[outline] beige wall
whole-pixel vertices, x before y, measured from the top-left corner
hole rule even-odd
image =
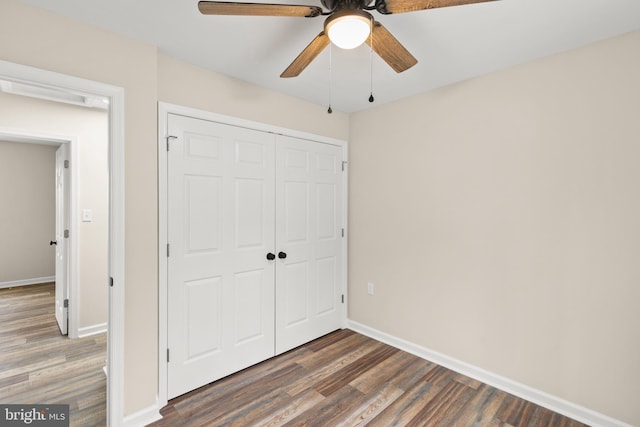
[[[0,16],[0,59],[120,86],[125,89],[125,219],[126,237],[125,246],[126,280],[125,303],[125,414],[129,415],[155,404],[158,384],[157,347],[158,321],[157,298],[158,277],[157,268],[157,104],[159,100],[244,118],[316,134],[346,139],[348,130],[348,116],[335,113],[328,118],[324,108],[265,90],[159,56],[155,48],[21,3],[16,0],[2,0],[2,12]]]
[[[640,426],[640,261],[640,167],[640,31],[618,38],[356,114],[351,116],[350,187],[349,315],[351,319],[626,422]],[[375,283],[375,296],[366,295],[367,282]]]
[[[78,241],[77,256],[78,268],[76,274],[77,291],[78,327],[82,334],[82,329],[98,326],[107,322],[108,238],[108,115],[105,110],[93,109],[46,101],[20,96],[0,93],[0,126],[32,132],[76,138],[78,158],[77,167],[77,221]],[[91,209],[93,213],[93,222],[81,222],[82,209]],[[29,221],[25,219],[20,222],[21,228],[28,228]],[[53,181],[55,175],[50,175]]]
[[[337,112],[328,115],[326,107],[313,104],[265,89],[184,63],[163,55],[158,55],[158,96],[161,101],[218,113],[323,136],[346,140],[348,136],[348,114]]]
[[[157,385],[157,281],[157,217],[156,118],[157,112],[156,89],[156,51],[154,47],[88,26],[23,4],[15,0],[2,0],[2,12],[0,16],[0,59],[124,87],[125,93],[125,177],[126,181],[125,210],[126,233],[125,244],[125,278],[126,282],[125,299],[125,413],[130,414],[155,404]]]
[[[0,141],[0,231],[0,283],[49,277],[55,276],[55,249],[47,244],[51,240],[55,240],[55,159],[56,147],[43,145]]]
[[[112,84],[125,88],[126,235],[125,414],[131,414],[155,404],[157,385],[157,100],[165,101],[333,137],[351,137],[350,315],[353,319],[633,424],[640,424],[634,398],[640,394],[637,302],[639,298],[638,278],[639,204],[634,186],[640,177],[631,163],[638,158],[638,33],[351,116],[324,113],[326,109],[220,76],[158,55],[156,48],[9,0],[3,0],[0,22],[0,59]],[[376,296],[366,296],[366,281],[376,284]]]

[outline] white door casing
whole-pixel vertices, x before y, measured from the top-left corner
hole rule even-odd
[[[110,186],[109,209],[109,272],[112,284],[109,294],[109,312],[107,349],[108,355],[107,362],[109,374],[107,378],[107,426],[120,426],[124,420],[124,334],[125,279],[124,198],[124,89],[116,86],[0,60],[0,78],[7,80],[62,90],[75,91],[104,97],[109,100],[109,182]],[[75,212],[70,212],[72,224]]]
[[[275,261],[266,259],[266,254],[274,251],[274,136],[266,133],[170,114],[168,121],[169,134],[177,138],[171,138],[168,158],[168,237],[170,254],[168,260],[168,397],[174,397],[270,357],[274,355],[274,275]]]
[[[281,353],[340,328],[342,324],[342,290],[341,281],[343,276],[342,207],[342,147],[304,140],[287,136],[278,136],[276,158],[276,245],[279,257],[276,272],[276,354]],[[282,253],[286,254],[286,258],[279,258]]]
[[[200,137],[207,134],[206,128],[189,129],[192,123],[207,122],[233,130],[252,130],[264,134],[270,141],[273,152],[271,156],[274,163],[272,196],[281,191],[287,181],[300,179],[293,173],[281,173],[274,170],[285,161],[274,157],[286,155],[288,147],[308,151],[309,166],[316,165],[317,171],[310,170],[302,174],[317,201],[304,204],[309,211],[320,209],[324,212],[335,210],[336,218],[330,228],[336,228],[334,235],[325,231],[331,219],[315,225],[315,236],[324,235],[325,247],[330,240],[339,246],[338,259],[333,262],[330,248],[308,250],[311,245],[293,241],[291,234],[276,237],[278,219],[284,199],[279,195],[273,196],[272,243],[266,242],[262,260],[271,266],[272,288],[276,293],[287,287],[275,284],[275,278],[295,279],[296,263],[305,262],[312,274],[305,278],[304,289],[311,287],[303,306],[317,309],[305,311],[308,322],[293,322],[294,316],[279,316],[275,313],[283,304],[305,300],[296,295],[276,303],[277,294],[273,296],[270,323],[274,326],[270,354],[256,359],[255,363],[281,352],[284,347],[299,345],[325,333],[346,326],[347,241],[346,237],[347,199],[347,175],[345,168],[348,153],[346,141],[306,133],[261,123],[161,102],[158,115],[159,202],[161,207],[159,214],[159,312],[160,316],[159,357],[159,406],[166,405],[167,400],[198,386],[194,384],[205,384],[243,368],[238,364],[208,378],[194,376],[193,386],[176,386],[172,384],[178,373],[172,365],[176,362],[175,333],[186,334],[185,328],[174,324],[175,299],[171,289],[174,275],[173,271],[176,252],[176,243],[171,230],[175,231],[176,215],[169,193],[176,192],[172,162],[177,150],[184,150],[180,142],[181,136],[187,129]],[[320,273],[326,277],[335,275],[336,288],[326,287],[319,293],[314,288],[317,284],[312,279]],[[292,215],[284,221],[293,225],[301,220],[299,216]],[[336,202],[334,206],[323,202],[333,191]],[[323,302],[334,298],[338,308],[335,314],[329,304]],[[278,337],[290,339],[278,349]],[[332,325],[323,330],[320,319]],[[275,259],[269,262],[264,256],[270,252]],[[337,161],[328,167],[330,157],[335,155]],[[223,224],[222,229],[235,229],[234,225]],[[319,147],[320,160],[311,147]],[[287,258],[278,258],[279,252],[287,253]],[[207,138],[200,138],[200,148],[208,149],[201,143]],[[319,259],[322,268],[317,269],[315,265]],[[295,158],[291,158],[290,165],[296,166]],[[277,321],[284,325],[278,332]],[[318,295],[326,298],[318,304]],[[306,227],[313,226],[307,217]],[[316,222],[322,215],[314,214]],[[213,141],[220,136],[213,133]],[[317,192],[317,184],[324,188]],[[180,117],[181,126],[175,127]],[[224,319],[229,315],[219,312]],[[289,203],[297,202],[292,196]],[[219,318],[209,313],[209,318]],[[329,190],[335,182],[338,186]],[[286,270],[290,262],[293,268]],[[294,284],[293,280],[289,280],[288,285]],[[332,290],[335,296],[328,297]],[[194,363],[201,362],[197,357]]]
[[[56,151],[55,182],[55,236],[56,240],[55,249],[55,316],[60,330],[63,335],[68,335],[68,308],[69,288],[68,284],[69,270],[69,248],[68,231],[70,227],[69,215],[70,201],[70,195],[69,186],[70,182],[69,163],[70,155],[69,144],[62,143]]]

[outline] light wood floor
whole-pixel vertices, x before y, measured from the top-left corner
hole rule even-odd
[[[349,330],[341,330],[262,363],[174,399],[162,410],[163,418],[150,426],[156,427],[183,426],[315,426],[324,427],[347,426],[513,426],[557,426],[578,427],[582,424],[531,403],[382,343]]]
[[[70,404],[70,425],[79,427],[106,426],[106,378],[102,369],[105,365],[106,349],[106,333],[84,338],[72,340],[60,334],[55,318],[55,304],[54,283],[0,289],[0,402],[7,404]]]

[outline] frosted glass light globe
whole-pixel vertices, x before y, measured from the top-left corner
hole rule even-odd
[[[326,23],[326,29],[329,39],[338,47],[344,49],[352,49],[361,45],[369,36],[371,29],[371,21],[366,12],[356,11],[344,11],[344,14],[338,13],[328,19]]]

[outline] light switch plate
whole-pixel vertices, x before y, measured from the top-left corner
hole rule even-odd
[[[82,221],[85,222],[92,222],[92,210],[90,209],[83,209],[82,212]]]

